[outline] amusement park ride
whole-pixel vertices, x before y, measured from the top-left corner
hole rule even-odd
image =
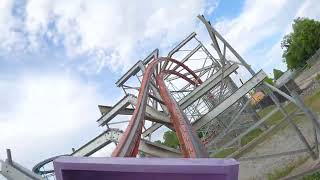
[[[103,163],[107,162],[114,165],[114,158],[109,158],[102,162],[98,160],[84,160],[75,158],[89,156],[111,143],[116,143],[116,149],[112,152],[112,157],[135,157],[144,155],[149,158],[131,158],[119,160],[119,167],[122,165],[130,169],[130,165],[143,166],[145,174],[141,173],[141,178],[148,173],[156,173],[146,167],[158,164],[155,168],[163,169],[162,174],[166,171],[178,174],[183,172],[163,168],[177,162],[177,166],[171,168],[178,169],[183,166],[187,169],[197,169],[196,164],[203,165],[202,171],[193,172],[199,176],[208,173],[206,167],[212,168],[210,172],[225,175],[223,179],[232,179],[237,178],[239,163],[233,159],[209,159],[209,154],[211,156],[231,147],[241,149],[241,139],[253,130],[258,129],[265,131],[269,128],[265,123],[272,115],[279,111],[284,115],[284,119],[293,127],[309,153],[314,159],[318,158],[318,149],[313,147],[306,139],[292,119],[295,114],[287,112],[274,93],[281,95],[296,105],[313,122],[316,131],[320,130],[320,126],[314,113],[309,110],[293,90],[289,90],[290,95],[263,81],[268,76],[262,70],[255,72],[251,67],[211,25],[203,16],[197,16],[205,26],[212,42],[210,47],[206,47],[197,37],[196,33],[192,33],[185,39],[170,51],[166,57],[159,57],[159,50],[155,49],[151,54],[131,67],[115,84],[125,92],[125,96],[113,106],[98,105],[102,116],[97,120],[99,126],[106,127],[106,131],[101,134],[70,154],[60,157],[53,157],[39,163],[30,171],[12,160],[10,150],[8,150],[8,160],[0,161],[2,165],[1,174],[8,179],[38,179],[55,178],[55,172],[57,179],[69,179],[62,173],[74,170],[70,173],[78,174],[89,169],[95,172],[100,172],[111,167]],[[174,149],[152,141],[152,134],[163,126],[176,132],[179,142],[179,149]],[[271,99],[276,108],[261,118],[257,112],[262,108],[259,101],[267,97]],[[130,115],[131,118],[128,125],[124,131],[110,127],[115,123],[116,116]],[[54,161],[54,170],[44,170],[42,169]],[[258,100],[252,104],[253,97],[256,93],[260,94]],[[190,158],[188,162],[179,157]],[[220,168],[232,170],[222,172]],[[161,157],[165,159],[155,159],[150,157]],[[210,176],[203,176],[203,180]],[[105,177],[111,172],[106,172]],[[315,134],[315,142],[318,143]]]

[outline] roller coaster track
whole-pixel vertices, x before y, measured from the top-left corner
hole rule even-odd
[[[164,76],[169,74],[173,74],[187,81],[195,86],[199,86],[203,83],[197,75],[189,68],[184,64],[176,60],[169,58],[161,58],[157,59],[155,58],[148,66],[145,71],[136,103],[136,108],[133,113],[131,119],[116,148],[111,156],[133,157],[137,155],[139,149],[142,127],[145,117],[147,106],[147,99],[150,95],[149,92],[150,82],[156,66],[163,61],[175,63],[177,67],[181,67],[188,71],[193,76],[193,80],[182,74],[174,70],[161,70],[156,77],[156,81],[158,86],[161,97],[164,101],[164,103],[168,109],[170,115],[170,119],[174,126],[181,146],[183,156],[195,158],[204,157],[208,156],[203,146],[197,136],[193,131],[191,126],[188,120],[179,106],[171,96],[163,80]],[[53,170],[45,171],[41,171],[40,168],[56,159],[58,157],[54,157],[43,161],[36,165],[33,169],[34,172],[38,174],[46,174],[53,173]],[[72,155],[76,155],[79,151],[75,151]],[[88,146],[84,145],[85,149]],[[81,154],[86,156],[88,154]]]
[[[170,94],[165,84],[163,79],[165,75],[170,74],[174,74],[195,85],[196,86],[200,85],[202,82],[194,72],[184,64],[172,58],[164,57],[157,59],[154,57],[153,61],[148,65],[144,73],[139,92],[137,100],[136,108],[123,135],[120,139],[119,143],[114,151],[113,150],[112,156],[117,157],[135,157],[137,154],[142,131],[142,127],[145,119],[145,114],[146,108],[149,89],[151,82],[153,73],[155,72],[155,67],[163,61],[167,64],[171,62],[185,69],[189,73],[193,76],[194,80],[193,80],[178,72],[174,70],[166,70],[164,67],[157,75],[156,80],[159,90],[161,96],[164,101],[164,103],[168,109],[171,121],[176,131],[181,148],[183,156],[185,157],[196,158],[206,157],[208,156],[203,146],[197,136],[193,131],[191,126],[188,120],[179,106]]]
[[[54,160],[61,156],[65,156],[86,157],[90,156],[104,147],[113,142],[118,143],[121,136],[122,136],[123,132],[122,130],[109,128],[107,131],[105,131],[70,154],[61,155],[57,156],[51,157],[40,162],[33,167],[32,170],[35,174],[45,177],[48,177],[55,173],[51,167]],[[163,157],[161,158],[170,157],[181,157],[181,153],[178,149],[171,148],[161,144],[153,142],[143,139],[142,138],[139,147],[139,151],[143,152],[148,155],[155,157]]]

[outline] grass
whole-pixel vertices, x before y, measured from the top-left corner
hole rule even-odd
[[[295,168],[297,167],[297,165],[291,164],[288,165],[282,168],[275,170],[274,172],[267,175],[268,179],[269,180],[276,180],[286,176]]]
[[[258,112],[259,116],[264,117],[265,116],[275,108],[275,105],[271,105],[267,107],[263,109],[262,109]]]
[[[305,101],[305,102],[311,109],[315,111],[319,111],[320,107],[320,91],[319,91],[312,96],[306,98]],[[301,180],[316,180],[320,179],[320,172],[317,172],[313,174],[302,178]],[[316,79],[319,80],[320,80],[320,75],[317,75]]]
[[[302,178],[301,180],[319,180],[320,178],[320,172],[317,172],[313,174]]]
[[[221,151],[216,154],[215,154],[212,156],[209,157],[216,158],[224,158],[231,154],[237,150],[237,148],[227,148],[229,149],[225,149]]]
[[[318,112],[319,112],[320,108],[320,91],[319,91],[314,94],[315,95],[309,96],[304,98],[304,101],[307,107],[311,108],[313,111]],[[266,122],[267,125],[273,125],[279,123],[282,118],[284,117],[282,113],[278,111],[269,118]],[[265,108],[258,112],[261,118],[262,117],[266,116],[269,113],[275,108],[275,105],[272,105]],[[292,112],[293,112],[298,109],[295,104],[290,102],[284,109],[290,114]]]
[[[320,108],[320,91],[318,91],[318,92],[313,95],[314,96],[310,96],[306,98],[305,97],[305,102],[308,107],[309,107],[314,111],[319,112]]]
[[[246,135],[242,138],[241,139],[241,144],[242,146],[247,144],[251,141],[257,137],[264,132],[260,129],[255,129],[251,131]],[[235,147],[231,148],[230,148],[222,150],[216,154],[215,154],[210,157],[217,158],[222,158],[226,157],[231,154],[237,150],[237,148],[233,148]]]
[[[318,91],[318,92],[311,96],[306,97],[304,100],[305,104],[315,112],[319,112],[320,108],[320,91]],[[256,138],[264,132],[260,129],[256,128],[250,132],[242,138],[241,139],[241,144],[242,146],[247,144]],[[269,118],[266,122],[267,125],[270,126],[274,125],[280,122],[284,116],[283,115],[282,113],[278,111]],[[210,157],[218,158],[222,158],[226,157],[231,154],[237,150],[236,148],[228,148],[230,149],[225,149]],[[265,116],[272,111],[275,107],[275,105],[271,105],[259,111],[258,113],[261,118]],[[284,107],[284,108],[289,114],[297,109],[296,105],[290,102],[289,104]],[[296,117],[293,119],[296,123],[297,122],[304,119],[305,118],[298,116],[300,117]]]
[[[295,163],[288,164],[288,165],[282,168],[276,170],[272,173],[267,175],[269,180],[278,179],[286,176],[295,168],[304,163],[307,159],[308,158],[303,158],[301,159],[300,159]],[[311,96],[309,96],[305,98],[304,99],[305,104],[315,112],[319,112],[320,108],[320,91],[318,91],[318,92]],[[268,120],[268,124],[273,124],[276,122],[281,120],[280,118],[284,118],[278,114],[281,112],[277,112]],[[302,178],[302,180],[316,180],[320,179],[320,171],[309,176]],[[292,112],[298,108],[292,103],[290,103],[284,108],[286,109],[288,113]],[[297,117],[293,120],[296,121],[302,120],[302,117]],[[272,107],[267,107],[270,108],[265,110],[270,112],[272,109]],[[279,118],[279,120],[276,120],[276,118]],[[268,113],[266,112],[261,112],[264,113]]]
[[[269,180],[276,180],[286,176],[294,169],[305,162],[309,157],[307,156],[303,157],[298,157],[300,158],[296,161],[286,165],[286,166],[283,167],[278,169],[274,170],[274,172],[270,173],[267,175],[268,179]]]
[[[241,139],[241,144],[242,146],[247,144],[251,141],[257,137],[264,132],[260,129],[255,129],[251,131],[243,137]]]
[[[276,124],[280,122],[284,116],[279,110],[278,112],[277,112],[270,117],[266,122],[267,125],[270,126]],[[257,113],[261,116],[259,117],[263,117],[265,116],[272,111],[275,107],[275,105],[270,105],[272,106],[269,106],[265,108],[259,112]],[[289,114],[297,109],[297,108],[294,104],[290,102],[289,104],[284,107],[284,108]]]
[[[319,112],[320,108],[320,91],[319,91],[314,94],[315,95],[309,96],[304,98],[304,101],[307,107],[316,112]],[[276,124],[280,122],[284,116],[283,115],[280,111],[278,111],[269,118],[266,122],[267,125],[272,125]],[[272,105],[265,108],[258,112],[261,118],[262,117],[266,116],[269,113],[275,108],[275,105]],[[298,109],[296,105],[294,103],[290,102],[289,104],[284,107],[284,108],[289,114],[293,112]]]
[[[257,128],[251,131],[242,138],[241,139],[241,144],[242,146],[247,144],[264,132],[262,130]],[[267,125],[270,126],[279,123],[283,117],[284,117],[282,113],[278,111],[269,118],[266,122]],[[275,105],[272,105],[265,108],[258,112],[259,116],[262,117],[266,116],[269,113],[275,108]],[[284,108],[289,112],[289,113],[294,111],[295,109],[295,105],[291,103]]]

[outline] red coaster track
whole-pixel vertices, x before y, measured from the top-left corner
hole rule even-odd
[[[159,72],[156,77],[156,83],[159,89],[160,94],[168,110],[170,117],[170,119],[175,129],[180,145],[183,156],[187,158],[198,158],[209,157],[196,134],[193,130],[188,120],[183,112],[179,106],[171,95],[165,84],[163,79],[165,75],[170,74],[174,74],[194,85],[197,86],[202,83],[199,77],[188,67],[184,64],[174,59],[166,57],[162,57],[158,59],[154,58],[154,59],[147,67],[144,73],[139,92],[137,101],[136,108],[130,120],[129,124],[124,133],[120,139],[119,143],[114,151],[113,150],[112,156],[117,157],[135,157],[138,152],[138,148],[141,136],[142,128],[144,122],[145,110],[147,103],[149,88],[152,77],[152,75],[155,71],[155,69],[159,63],[163,61],[166,63],[171,62],[177,64],[178,67],[182,67],[192,75],[194,79],[193,80],[182,74],[176,71],[177,67],[173,70],[167,70],[165,69]]]

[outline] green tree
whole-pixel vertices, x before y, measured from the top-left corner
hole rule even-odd
[[[269,84],[273,85],[274,83],[273,84],[273,79],[268,76],[263,80]]]
[[[273,69],[274,81],[280,78],[284,73],[285,72],[281,72],[283,71],[277,69]]]
[[[282,55],[287,65],[288,69],[296,69],[305,66],[306,60],[314,54],[320,47],[320,22],[312,19],[304,18],[296,18],[292,26],[294,31],[284,37],[281,43],[281,46],[284,50],[283,55]]]
[[[162,142],[159,140],[155,141],[155,143],[157,143],[168,146],[169,147],[177,149],[179,148],[179,143],[176,133],[173,131],[168,130],[170,131],[166,131],[163,136],[164,142]]]
[[[173,131],[166,131],[164,134],[163,139],[164,137],[164,142],[163,144],[176,149],[179,147],[179,143],[176,133]]]

